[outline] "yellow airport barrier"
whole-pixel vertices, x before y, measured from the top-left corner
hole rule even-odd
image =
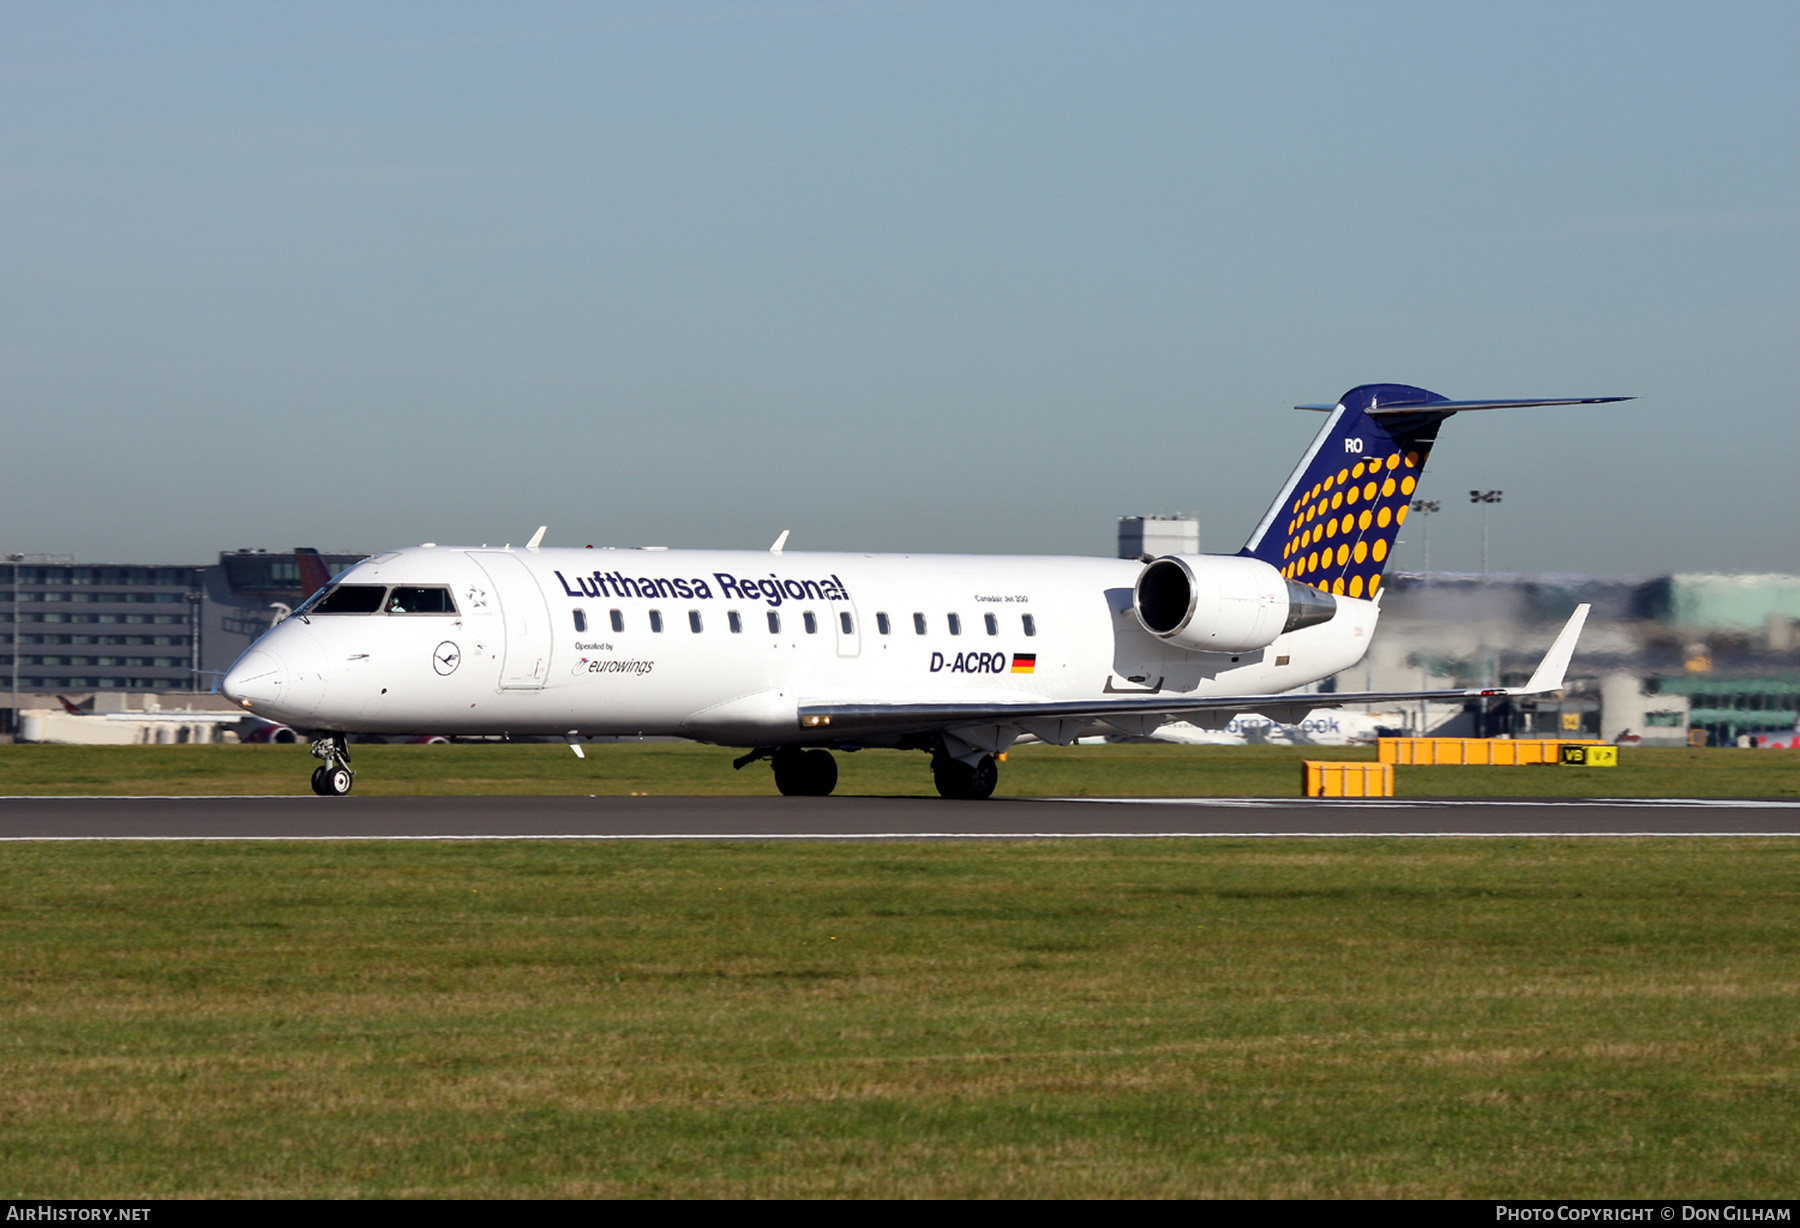
[[[1394,773],[1392,764],[1358,761],[1303,761],[1305,795],[1311,797],[1390,797],[1394,795]]]
[[[1597,767],[1603,766],[1614,767],[1618,766],[1618,750],[1616,746],[1600,744],[1565,745],[1560,752],[1560,761],[1563,765]]]
[[[1558,763],[1561,748],[1572,745],[1600,744],[1598,739],[1504,739],[1405,737],[1383,737],[1378,740],[1379,761],[1390,764],[1417,765],[1515,766]]]

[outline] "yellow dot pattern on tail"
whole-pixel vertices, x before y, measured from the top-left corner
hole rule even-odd
[[[1399,449],[1344,465],[1291,500],[1286,519],[1278,526],[1282,539],[1280,566],[1283,576],[1328,592],[1355,597],[1371,597],[1379,590],[1384,563],[1405,520],[1424,456],[1417,449],[1403,453]],[[1329,549],[1311,550],[1315,541],[1328,542]]]
[[[1385,565],[1392,554],[1440,424],[1455,411],[1434,409],[1435,404],[1451,404],[1433,392],[1404,385],[1365,385],[1349,391],[1335,407],[1281,497],[1242,552],[1272,564],[1288,579],[1332,594],[1368,599],[1380,594]]]

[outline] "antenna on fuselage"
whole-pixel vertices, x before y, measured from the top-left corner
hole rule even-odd
[[[789,537],[791,530],[784,529],[769,549],[770,553],[779,555],[783,553],[784,549]]]
[[[528,542],[526,548],[532,550],[538,550],[547,530],[547,525],[540,525],[536,532]]]

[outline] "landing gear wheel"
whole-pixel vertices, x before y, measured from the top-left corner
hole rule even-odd
[[[355,775],[350,767],[347,741],[342,734],[331,734],[313,741],[312,754],[323,760],[325,764],[315,770],[311,778],[312,790],[322,796],[342,796],[350,793]]]
[[[783,750],[772,756],[772,763],[777,789],[785,796],[829,796],[836,787],[838,773],[835,760],[829,752],[821,749],[806,750]]]
[[[998,770],[996,760],[991,755],[984,755],[972,766],[943,755],[933,758],[932,765],[935,785],[941,796],[948,799],[969,800],[985,800],[993,794],[998,784]]]
[[[341,766],[323,766],[315,770],[312,776],[312,788],[315,793],[322,796],[342,796],[350,793],[353,783],[353,778],[349,769]]]

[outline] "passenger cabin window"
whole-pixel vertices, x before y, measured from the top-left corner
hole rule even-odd
[[[839,616],[840,627],[843,634],[848,635],[853,634],[853,622],[851,614],[848,612],[840,611]]]
[[[817,630],[817,620],[815,614],[811,611],[805,611],[803,614],[803,623],[805,631],[808,635],[816,634]]]
[[[767,612],[767,621],[768,629],[771,634],[779,634],[781,629],[780,617],[778,612],[772,610]]]
[[[374,585],[343,584],[324,589],[315,604],[303,605],[299,612],[318,615],[353,614],[371,614],[382,610],[382,600],[386,593],[386,586]]]
[[[654,633],[661,633],[663,629],[662,617],[659,611],[655,610],[651,610],[648,614],[650,630]]]
[[[622,632],[624,629],[624,620],[621,610],[614,609],[609,612],[611,628],[615,632]]]
[[[1035,637],[1036,631],[1035,619],[1033,615],[1027,613],[1022,615],[1022,623],[1025,636],[1030,637]]]
[[[947,614],[947,620],[949,632],[952,636],[960,636],[961,632],[961,627],[960,616],[954,612]]]
[[[736,610],[728,612],[727,616],[729,631],[734,634],[738,634],[742,632],[743,625],[740,614]]]
[[[989,636],[997,636],[998,632],[998,624],[997,617],[991,613],[984,614],[984,620],[986,631]]]
[[[696,610],[690,610],[688,616],[691,633],[701,633],[703,629],[702,618],[700,612]]]
[[[915,612],[912,617],[915,633],[920,636],[925,636],[927,632],[926,617],[921,613]]]
[[[456,608],[448,588],[440,587],[397,586],[392,589],[385,608],[389,614],[456,614]]]
[[[876,618],[878,633],[883,636],[889,635],[891,630],[891,625],[888,614],[884,612],[878,612]]]
[[[574,628],[578,633],[587,631],[587,623],[585,612],[579,608],[573,611],[573,618]]]

